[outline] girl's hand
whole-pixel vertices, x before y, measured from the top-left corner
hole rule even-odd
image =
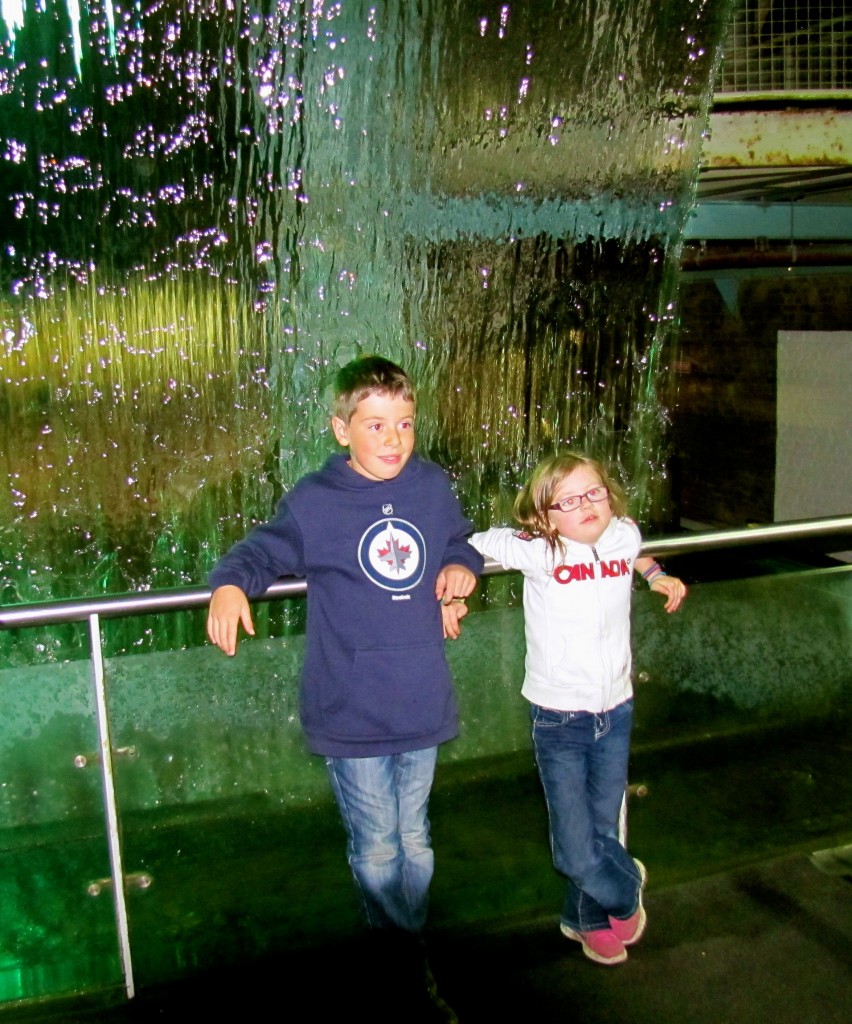
[[[465,566],[453,564],[449,564],[440,571],[437,577],[435,595],[437,599],[448,605],[456,598],[465,598],[471,594],[477,585],[477,576]]]
[[[467,614],[469,610],[463,600],[457,599],[449,604],[441,604],[441,608],[443,624],[443,634],[445,639],[456,639],[460,636],[461,630],[461,621]]]
[[[653,578],[650,584],[650,589],[665,595],[667,599],[664,607],[667,613],[676,612],[682,605],[688,593],[687,587],[679,578],[662,574],[660,574]]]

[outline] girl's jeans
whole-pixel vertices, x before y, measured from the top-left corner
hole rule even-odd
[[[434,860],[430,842],[428,802],[436,765],[437,747],[398,754],[365,758],[326,758],[329,777],[348,837],[348,858],[368,925],[378,929],[400,929],[414,934],[422,930],[425,921]]]
[[[575,931],[586,932],[609,927],[609,916],[626,919],[638,909],[640,877],[636,864],[618,840],[619,813],[626,786],[633,704],[631,699],[604,713],[558,711],[531,705],[532,732],[535,754],[548,808],[552,857],[556,867],[567,879],[562,922]]]

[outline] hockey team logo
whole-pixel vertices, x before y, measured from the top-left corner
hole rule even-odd
[[[421,533],[412,523],[400,519],[388,518],[375,523],[365,531],[359,544],[359,562],[364,572],[373,583],[384,589],[399,592],[410,590],[420,582],[425,568],[425,543]]]

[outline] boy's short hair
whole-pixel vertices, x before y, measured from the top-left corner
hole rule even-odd
[[[414,403],[416,400],[414,386],[404,370],[392,362],[380,356],[363,356],[351,361],[340,369],[335,380],[334,396],[332,414],[348,424],[360,401],[372,394],[386,394],[394,398],[400,398]]]

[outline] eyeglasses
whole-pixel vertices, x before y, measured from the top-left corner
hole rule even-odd
[[[567,512],[575,510],[579,508],[586,498],[593,503],[605,500],[609,494],[608,488],[604,486],[598,486],[591,489],[584,494],[565,497],[559,502],[547,507],[551,510],[559,510],[563,512]]]

